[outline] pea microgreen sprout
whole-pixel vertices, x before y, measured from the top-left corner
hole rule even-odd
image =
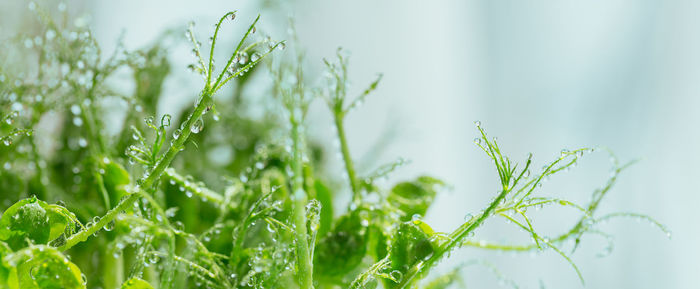
[[[129,51],[120,42],[111,56],[106,56],[83,19],[70,16],[64,3],[47,10],[31,1],[27,8],[39,17],[35,28],[0,44],[0,165],[0,288],[120,288],[124,289],[227,288],[435,288],[467,284],[470,266],[484,266],[506,285],[518,286],[488,260],[470,260],[439,276],[429,276],[438,263],[458,248],[520,252],[550,250],[561,256],[583,282],[583,274],[572,258],[585,234],[601,238],[606,244],[600,255],[611,254],[613,235],[600,224],[617,218],[631,218],[651,223],[670,237],[670,231],[659,222],[643,214],[624,212],[600,212],[601,205],[622,171],[634,162],[619,163],[612,153],[613,171],[606,183],[592,193],[589,203],[576,203],[564,195],[544,195],[543,181],[575,166],[591,149],[563,150],[540,170],[534,169],[531,153],[519,163],[477,122],[476,146],[486,154],[498,177],[492,198],[451,232],[436,232],[424,218],[436,198],[449,184],[431,175],[393,182],[387,177],[410,162],[402,158],[374,169],[356,168],[345,129],[345,117],[361,105],[378,86],[381,74],[354,98],[348,79],[348,56],[341,50],[336,51],[336,61],[323,60],[326,77],[316,86],[307,85],[308,71],[298,38],[293,33],[294,54],[271,53],[287,44],[260,35],[257,16],[229,50],[219,39],[224,25],[236,18],[236,11],[225,13],[216,23],[209,43],[199,43],[192,23],[186,31],[194,57],[189,69],[204,79],[193,107],[158,112],[172,73],[168,48],[176,46],[168,31],[147,46]],[[310,107],[320,97],[331,112],[344,173],[336,179],[327,168],[323,140],[308,132]],[[530,214],[533,210],[557,206],[578,214],[572,225],[556,235],[539,231],[540,222]],[[529,238],[524,242],[494,241],[480,234],[479,228],[498,217]],[[217,69],[214,53],[224,48],[231,52]],[[204,128],[205,118],[210,111],[217,122]],[[121,106],[124,118],[108,117]],[[116,79],[120,73],[132,73],[131,78]],[[233,92],[221,88],[234,81]],[[369,154],[374,160],[378,150]]]
[[[338,59],[338,63],[332,63],[324,59],[329,74],[328,81],[328,89],[321,91],[321,95],[326,101],[333,115],[335,127],[340,144],[340,148],[348,177],[348,180],[353,193],[353,202],[360,202],[360,192],[358,187],[356,174],[344,128],[344,121],[346,114],[363,103],[368,95],[376,89],[382,77],[381,73],[359,96],[351,100],[347,99],[347,73],[348,59],[343,55],[343,51],[339,48],[336,53]]]

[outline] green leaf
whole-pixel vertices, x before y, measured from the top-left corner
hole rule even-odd
[[[314,184],[316,195],[316,199],[318,199],[321,204],[320,223],[318,234],[322,236],[327,232],[330,231],[333,220],[333,208],[332,195],[329,189],[320,181],[316,180]]]
[[[417,262],[428,258],[435,251],[431,241],[431,237],[434,233],[431,227],[419,220],[407,222],[402,223],[396,233],[390,249],[392,264],[392,268],[397,269],[404,267],[406,265],[410,267]]]
[[[5,211],[0,219],[0,240],[6,242],[14,251],[29,246],[28,240],[35,244],[45,244],[66,232],[71,233],[75,227],[77,220],[74,214],[59,205],[50,205],[43,201],[39,200],[36,197],[20,200]]]
[[[371,224],[369,228],[369,247],[372,251],[369,253],[373,255],[375,262],[380,260],[384,258],[388,254],[389,242],[389,235],[385,233],[381,226],[377,224]]]
[[[46,210],[47,204],[33,197],[28,199],[20,200],[5,211],[0,219],[0,240],[6,241],[13,250],[18,250],[28,245],[26,238],[37,244],[46,244],[49,240],[51,229],[48,214]]]
[[[402,182],[393,187],[387,198],[387,201],[402,212],[401,220],[405,222],[410,220],[412,216],[417,214],[423,216],[435,198],[437,187],[445,184],[441,181],[432,177],[422,176],[411,182]]]
[[[116,206],[120,199],[129,193],[126,192],[125,186],[129,185],[131,181],[128,173],[122,165],[106,158],[104,158],[100,165],[104,171],[103,177],[105,189],[107,190],[110,198],[110,203],[112,207]]]
[[[341,277],[357,267],[362,261],[366,253],[367,241],[367,226],[363,225],[363,220],[366,222],[357,210],[341,217],[333,230],[320,240],[314,253],[315,269],[320,275],[326,275],[330,277]]]
[[[415,264],[432,256],[435,250],[435,245],[431,237],[435,234],[431,227],[425,223],[419,220],[409,221],[401,224],[396,232],[390,248],[390,255],[392,276],[403,276],[409,268],[412,268]],[[384,282],[386,288],[393,288],[399,280],[388,280]],[[392,274],[398,270],[401,274]]]
[[[147,282],[141,279],[137,278],[133,278],[129,280],[128,280],[122,284],[121,288],[124,289],[153,289],[153,287]]]
[[[78,289],[85,288],[86,280],[77,266],[71,262],[60,252],[52,247],[41,245],[25,248],[3,258],[4,263],[11,267],[8,280],[9,288],[36,289]]]

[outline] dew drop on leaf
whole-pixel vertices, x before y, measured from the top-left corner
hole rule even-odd
[[[403,273],[397,270],[393,270],[390,274],[391,279],[397,283],[401,282],[401,281],[403,277]]]
[[[411,218],[412,222],[419,222],[421,218],[421,215],[419,214],[413,214]]]
[[[202,130],[204,125],[203,120],[200,116],[190,127],[190,131],[193,133],[197,134],[198,133]]]
[[[102,228],[106,231],[112,231],[115,227],[115,221],[113,220],[109,222]]]
[[[73,118],[72,123],[77,127],[81,127],[83,125],[83,121],[82,118],[76,116],[76,117]]]

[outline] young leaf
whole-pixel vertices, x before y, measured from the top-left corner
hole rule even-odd
[[[316,199],[318,199],[321,204],[320,221],[320,225],[318,231],[319,236],[323,236],[326,232],[330,231],[331,226],[333,221],[333,209],[332,196],[330,190],[319,180],[314,181],[314,186],[316,194]]]
[[[389,203],[404,213],[401,215],[401,221],[410,221],[414,215],[424,216],[428,208],[432,203],[436,194],[436,187],[445,184],[441,181],[432,177],[422,176],[411,182],[402,182],[393,187],[387,199]]]
[[[391,270],[389,274],[390,279],[384,283],[386,288],[394,288],[397,283],[400,283],[403,276],[409,268],[416,266],[416,264],[432,256],[436,245],[433,241],[434,232],[430,226],[419,220],[413,220],[401,224],[395,234],[390,250]]]
[[[34,289],[79,289],[86,288],[86,279],[77,266],[71,262],[59,251],[51,247],[39,245],[25,248],[9,255],[3,258],[4,264],[11,267],[8,280],[11,288]]]
[[[354,211],[340,218],[333,230],[320,240],[314,255],[314,267],[321,276],[336,277],[340,277],[348,273],[359,265],[366,254],[367,240],[367,226],[363,225],[363,220],[358,211]]]
[[[20,200],[5,211],[0,219],[0,240],[5,242],[14,250],[18,250],[32,244],[46,244],[60,235],[64,233],[71,233],[77,221],[76,217],[69,210],[57,205],[50,205],[34,197],[26,199]]]
[[[129,280],[128,280],[122,284],[121,289],[153,289],[153,287],[147,282],[139,278],[135,277]]]

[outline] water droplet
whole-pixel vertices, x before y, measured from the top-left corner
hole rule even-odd
[[[477,127],[481,127],[481,121],[477,120],[478,121],[474,121],[474,123]]]
[[[390,274],[391,279],[397,283],[401,282],[401,281],[403,277],[403,273],[397,270],[393,270]]]
[[[420,214],[414,214],[411,219],[413,223],[414,222],[415,223],[420,222],[421,216]]]
[[[480,138],[474,138],[473,142],[478,145],[481,145],[482,141],[482,139]]]
[[[72,123],[77,127],[81,127],[83,125],[83,121],[82,118],[76,116],[72,119]]]
[[[172,224],[173,228],[179,231],[183,231],[184,229],[184,224],[182,222],[178,221],[177,221],[173,223]]]
[[[76,105],[78,104],[75,104],[71,105],[70,109],[71,113],[76,114],[74,115],[78,115],[81,114],[81,110],[80,106]]]
[[[202,130],[204,125],[203,120],[200,116],[190,127],[190,131],[193,133],[197,134],[198,133]]]
[[[248,57],[247,53],[243,52],[244,53],[239,53],[236,57],[237,62],[241,65],[242,65],[248,62]]]
[[[106,231],[112,231],[115,227],[115,221],[113,220],[111,221],[104,226],[103,229]]]
[[[259,60],[261,56],[260,54],[256,52],[251,55],[251,61],[254,62],[258,61]]]
[[[78,141],[78,145],[83,148],[86,147],[87,147],[88,143],[86,139],[81,137]]]
[[[466,214],[464,217],[464,221],[466,222],[470,221],[473,217],[474,216],[470,213]]]

